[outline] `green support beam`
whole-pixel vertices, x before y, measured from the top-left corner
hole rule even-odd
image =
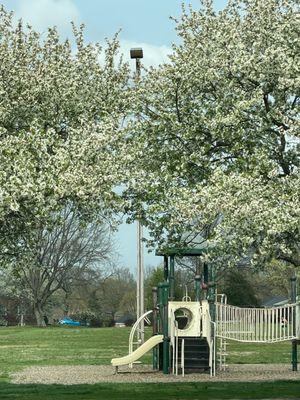
[[[292,369],[293,371],[297,371],[298,364],[297,349],[298,340],[293,340],[292,343],[292,361],[291,359],[292,365]],[[297,279],[295,273],[294,274],[291,279],[291,301],[292,303],[296,303],[297,299]],[[296,333],[296,310],[294,310],[293,321],[293,325],[292,330],[294,336]]]
[[[169,276],[170,292],[170,296],[169,296],[171,301],[173,301],[175,298],[175,258],[173,254],[171,257],[170,255],[170,269]]]
[[[168,281],[169,277],[169,273],[168,260],[168,256],[164,255],[164,280],[167,281]]]
[[[213,265],[210,265],[209,271],[209,275],[208,294],[208,298],[210,313],[212,321],[215,321],[216,319],[216,285],[215,269]]]
[[[158,256],[179,256],[183,257],[190,256],[199,256],[206,253],[208,251],[208,247],[194,248],[190,248],[186,247],[180,248],[175,247],[171,248],[163,248],[156,251],[155,255]]]
[[[200,275],[196,275],[195,278],[195,298],[197,302],[198,300],[198,303],[201,299],[201,277]]]
[[[157,328],[157,332],[158,334],[162,334],[163,332],[163,310],[163,299],[162,288],[161,284],[158,284],[157,291],[157,295],[158,299],[157,304],[158,309]]]
[[[158,297],[157,304],[158,311],[157,326],[157,333],[159,334],[163,334],[163,296],[162,292],[163,292],[161,284],[158,284],[157,291],[157,299]],[[161,342],[158,347],[158,355],[157,353],[158,361],[157,359],[158,363],[159,370],[163,370],[163,356],[162,358],[163,352],[163,346]]]
[[[159,291],[161,291],[162,299],[161,298],[162,301],[160,305],[162,324],[163,344],[163,361],[162,365],[163,373],[165,374],[169,374],[169,361],[170,353],[169,349],[170,345],[168,330],[168,310],[169,288],[169,283],[167,282],[163,282],[158,285]]]
[[[209,271],[207,263],[204,263],[203,270],[203,280],[204,284],[208,284],[209,278]]]

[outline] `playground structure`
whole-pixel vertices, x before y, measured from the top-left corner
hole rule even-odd
[[[153,369],[162,370],[164,374],[172,373],[176,375],[191,372],[205,372],[214,377],[216,370],[225,370],[228,350],[228,340],[252,343],[274,343],[284,341],[292,341],[292,370],[297,372],[297,346],[300,342],[300,302],[297,302],[296,283],[296,277],[292,278],[291,303],[279,307],[265,308],[245,308],[228,305],[226,295],[217,293],[213,268],[204,265],[203,274],[195,276],[195,297],[194,301],[187,295],[180,301],[175,301],[174,295],[175,291],[175,256],[187,257],[192,256],[199,256],[203,253],[203,249],[189,248],[187,249],[169,249],[156,254],[164,257],[164,282],[160,283],[157,288],[153,288],[153,310],[148,311],[139,318],[132,328],[129,339],[129,354],[124,357],[112,359],[111,363],[118,370],[118,366],[125,365],[132,367],[134,363],[149,350],[153,349]],[[138,325],[142,319],[148,321],[152,313],[153,336],[134,350],[134,338]]]

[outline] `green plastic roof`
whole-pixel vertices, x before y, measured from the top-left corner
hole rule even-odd
[[[172,248],[167,248],[161,249],[156,251],[156,256],[199,256],[207,252],[208,248],[207,247],[197,248],[196,247],[192,248],[184,247],[182,248],[176,247]]]

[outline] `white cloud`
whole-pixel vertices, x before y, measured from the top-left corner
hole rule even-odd
[[[19,5],[15,12],[15,18],[17,19],[22,18],[23,21],[32,25],[34,29],[40,32],[45,32],[48,27],[56,26],[63,37],[70,37],[71,31],[71,21],[74,21],[78,25],[80,22],[80,13],[73,0],[19,0]],[[142,61],[143,65],[147,68],[151,66],[155,67],[162,63],[168,62],[168,55],[172,53],[172,49],[170,47],[163,45],[159,46],[147,43],[131,41],[120,38],[120,52],[124,55],[124,60],[128,60],[133,69],[134,67],[134,61],[130,59],[130,49],[136,47],[143,47],[144,57]]]
[[[72,0],[21,0],[19,6],[16,10],[16,18],[21,18],[26,23],[30,24],[38,31],[43,32],[49,27],[56,26],[62,35],[69,35],[71,31],[71,21],[78,23],[79,19],[79,11]]]
[[[172,49],[170,47],[162,45],[163,46],[158,46],[147,43],[129,41],[120,39],[120,51],[124,56],[124,60],[129,60],[130,64],[134,65],[134,60],[130,60],[130,48],[141,47],[143,50],[143,54],[144,56],[142,62],[145,67],[155,66],[155,67],[162,63],[168,62],[169,60],[168,55],[172,53]]]

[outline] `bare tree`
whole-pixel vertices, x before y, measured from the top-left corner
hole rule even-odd
[[[117,311],[130,311],[135,312],[135,306],[130,305],[132,298],[132,292],[135,296],[135,291],[136,285],[135,281],[130,271],[126,268],[119,268],[114,271],[114,275],[110,277],[101,285],[100,290],[98,295],[102,300],[102,305],[103,309],[106,314],[111,316],[112,319],[115,319]],[[130,308],[126,310],[125,308]]]
[[[61,289],[66,290],[73,278],[81,271],[87,269],[105,267],[110,260],[112,252],[112,244],[110,228],[106,223],[96,221],[88,223],[82,223],[80,216],[70,207],[65,207],[61,212],[53,214],[51,225],[46,227],[40,227],[35,233],[29,237],[25,237],[19,249],[23,251],[23,256],[18,265],[17,272],[19,279],[21,279],[30,292],[37,324],[39,326],[44,326],[44,308],[52,294]]]

